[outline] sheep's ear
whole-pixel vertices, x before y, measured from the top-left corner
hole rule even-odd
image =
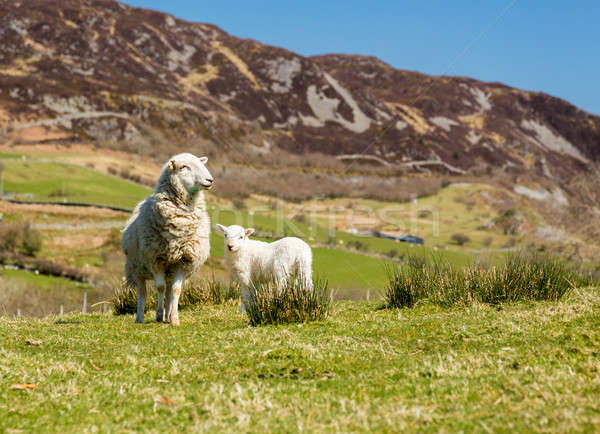
[[[249,228],[245,230],[245,232],[246,236],[249,236],[255,232],[255,229],[253,228]]]
[[[206,164],[208,160],[208,158],[206,157],[200,157],[199,159],[202,164]]]
[[[168,166],[169,171],[173,172],[176,168],[175,160],[170,160]]]
[[[222,232],[225,233],[225,229],[226,229],[223,225],[219,224],[216,224],[216,226],[217,230]]]

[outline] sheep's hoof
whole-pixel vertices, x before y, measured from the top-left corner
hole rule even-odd
[[[173,319],[172,317],[171,324],[174,326],[178,326],[180,325],[180,321],[178,317],[174,317]]]
[[[157,312],[156,317],[156,322],[160,322],[159,323],[164,321],[165,320],[164,315],[165,314]]]
[[[138,324],[143,324],[143,319],[140,319],[136,318],[135,323]]]

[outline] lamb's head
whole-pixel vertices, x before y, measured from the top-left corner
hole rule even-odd
[[[246,229],[241,226],[237,225],[232,225],[227,227],[219,224],[215,225],[218,230],[224,233],[224,241],[225,249],[231,252],[236,252],[240,250],[244,245],[251,234],[255,232],[253,228],[248,228]]]
[[[171,157],[163,170],[164,176],[169,178],[169,182],[178,190],[184,190],[193,195],[203,189],[211,189],[214,179],[206,167],[207,157],[197,157],[189,153],[183,153]]]

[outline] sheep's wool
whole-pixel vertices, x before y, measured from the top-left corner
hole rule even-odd
[[[209,238],[210,222],[207,212],[202,191],[192,194],[186,191],[166,166],[160,177],[154,194],[147,198],[136,207],[124,230],[122,241],[123,250],[127,256],[126,273],[128,284],[133,285],[143,280],[152,279],[154,274],[163,271],[167,278],[171,278],[177,269],[183,271],[187,277],[208,259],[210,250]]]

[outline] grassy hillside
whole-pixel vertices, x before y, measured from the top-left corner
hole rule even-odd
[[[394,250],[398,256],[409,255],[418,256],[431,255],[433,249],[377,238],[357,235],[314,224],[309,221],[301,222],[286,218],[285,212],[280,217],[270,210],[263,212],[241,211],[227,206],[209,196],[209,209],[212,223],[229,225],[235,223],[255,227],[260,235],[276,238],[286,235],[301,236],[314,246],[314,269],[316,274],[329,280],[330,285],[340,297],[359,297],[368,289],[373,295],[383,288],[385,281],[384,267],[388,260],[366,255],[382,255]],[[75,164],[35,161],[36,155],[28,154],[28,160],[17,159],[18,155],[2,154],[5,171],[5,191],[16,193],[29,200],[72,201],[112,205],[130,208],[152,191],[148,188]],[[111,236],[110,229],[92,227],[75,229],[66,227],[44,230],[44,246],[39,255],[79,267],[92,266],[102,271],[106,262],[106,256],[114,246],[106,245]],[[83,224],[112,221],[119,218],[124,221],[128,215],[90,215],[58,214],[54,211],[40,210],[26,215],[14,211],[5,213],[5,220],[26,219],[36,223],[65,224],[74,223]],[[472,256],[460,252],[445,251],[437,253],[450,263],[461,266],[471,262]],[[213,233],[211,237],[211,255],[217,258],[223,258],[223,246],[222,235]],[[358,244],[365,253],[341,250]],[[113,262],[113,270],[121,270],[122,266]],[[209,267],[204,267],[204,272],[210,272]],[[48,157],[39,153],[38,158]]]
[[[151,190],[146,187],[111,176],[101,174],[91,169],[75,165],[61,163],[28,161],[4,159],[5,172],[4,187],[5,192],[15,193],[26,199],[41,201],[66,201],[118,206],[132,209],[140,199],[148,195]]]
[[[600,429],[600,368],[597,350],[600,344],[600,292],[596,289],[576,290],[566,301],[494,306],[480,305],[448,310],[426,305],[398,311],[378,310],[375,303],[351,302],[335,303],[331,317],[322,322],[297,325],[251,328],[233,304],[200,308],[182,313],[181,328],[152,323],[134,325],[132,316],[99,315],[51,317],[41,320],[0,318],[0,415],[0,431],[22,430],[51,432],[144,430],[159,431],[283,431],[425,431],[468,432],[595,431]],[[31,383],[31,390],[17,389]]]

